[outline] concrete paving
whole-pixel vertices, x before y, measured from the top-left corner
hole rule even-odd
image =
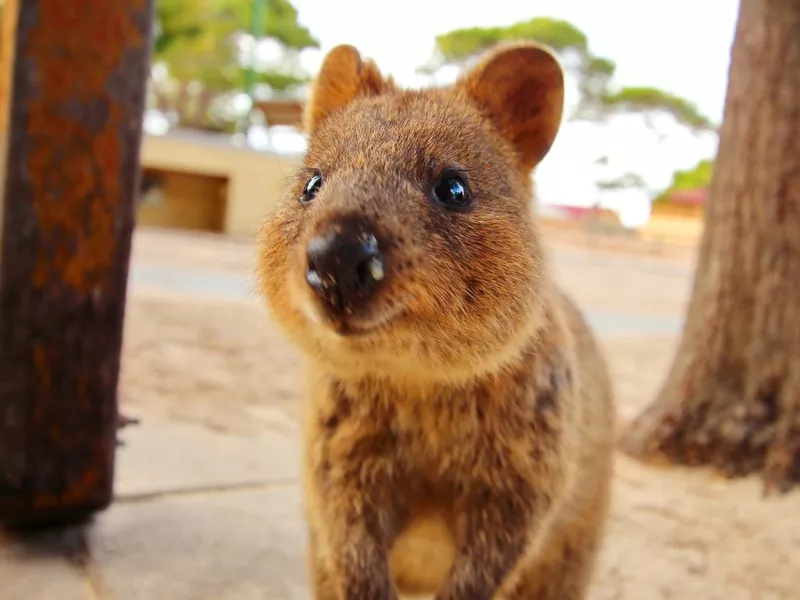
[[[254,280],[244,274],[183,266],[144,264],[132,266],[130,280],[133,291],[141,286],[201,295],[208,298],[227,299],[255,298]],[[594,253],[585,250],[559,249],[551,252],[556,273],[568,278],[573,271],[580,271],[584,277],[586,271],[637,273],[643,277],[651,277],[686,280],[691,276],[691,267],[686,265],[654,262],[644,258],[614,255],[607,253]],[[584,313],[592,326],[600,335],[617,335],[628,333],[655,335],[667,335],[679,332],[682,326],[682,316],[639,314],[614,310],[605,310],[589,307]]]
[[[299,480],[297,439],[275,435],[242,438],[140,415],[141,425],[124,431],[125,446],[118,452],[117,496],[113,506],[87,526],[24,536],[0,535],[0,599],[5,600],[94,600],[103,599],[146,600],[293,600],[307,597],[305,568],[302,559],[305,541]]]
[[[192,423],[175,417],[181,410],[155,407],[167,403],[191,403],[186,394],[209,394],[200,383],[175,391],[170,401],[158,393],[147,410],[140,401],[134,413],[142,423],[121,433],[126,445],[119,449],[115,503],[88,526],[16,538],[0,530],[0,600],[298,600],[309,598],[304,555],[305,537],[301,501],[297,424],[277,420],[288,419],[279,409],[267,414],[268,405],[281,399],[281,390],[260,366],[250,373],[256,387],[270,395],[266,405],[246,408],[274,426],[251,428],[257,434],[214,430],[215,419]],[[553,253],[557,275],[587,311],[588,319],[606,341],[618,335],[630,346],[614,348],[638,356],[639,341],[654,335],[673,335],[681,328],[679,305],[685,300],[692,267],[579,249],[559,249]],[[216,267],[200,257],[192,264],[171,264],[158,258],[183,252],[189,241],[164,237],[160,247],[156,236],[141,243],[139,251],[155,259],[134,261],[131,272],[132,297],[144,288],[197,295],[209,300],[254,299],[253,284],[244,267]],[[241,379],[235,379],[236,388],[208,401],[210,411],[231,410],[246,390]],[[633,366],[621,378],[635,388],[629,395],[641,395],[638,362],[624,359]],[[197,241],[192,253],[222,254],[221,242]],[[171,338],[173,350],[187,352],[203,340]],[[158,360],[139,378],[169,377]],[[233,263],[244,263],[250,249],[227,250]],[[204,335],[212,337],[227,334],[226,321]],[[603,594],[614,587],[607,584],[595,598],[611,598]],[[295,388],[282,399],[291,405]],[[275,360],[270,368],[286,368],[285,363]],[[224,367],[235,375],[233,358]]]

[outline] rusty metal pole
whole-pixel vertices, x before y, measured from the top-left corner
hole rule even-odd
[[[0,522],[13,525],[59,523],[81,520],[108,506],[112,500],[117,416],[117,388],[137,178],[146,80],[150,55],[153,0],[23,0],[18,6],[8,126],[0,244]]]

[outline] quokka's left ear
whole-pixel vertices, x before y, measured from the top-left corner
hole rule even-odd
[[[504,44],[489,53],[455,84],[483,113],[512,145],[519,158],[521,167],[529,171],[543,159],[551,148],[561,124],[564,101],[564,79],[562,67],[553,53],[541,45],[526,42]]]

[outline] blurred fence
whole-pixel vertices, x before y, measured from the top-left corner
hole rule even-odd
[[[696,235],[662,234],[649,233],[644,235],[636,230],[598,221],[589,218],[567,221],[548,219],[542,219],[542,226],[547,240],[552,243],[574,245],[606,251],[615,251],[641,255],[691,261],[695,258],[699,247],[700,237]]]

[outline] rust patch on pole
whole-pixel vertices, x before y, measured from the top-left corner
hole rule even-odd
[[[19,5],[13,72],[0,254],[0,520],[9,524],[80,519],[106,507],[112,499],[117,411],[117,387],[140,146],[142,118],[151,42],[152,0],[26,0]]]

